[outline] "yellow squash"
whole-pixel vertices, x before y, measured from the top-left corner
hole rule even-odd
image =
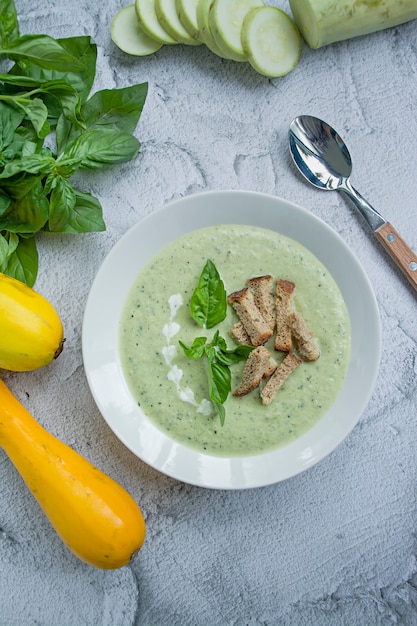
[[[42,508],[54,528],[67,547],[84,562],[101,569],[115,569],[128,564],[143,544],[146,528],[142,513],[134,500],[119,484],[99,470],[79,454],[47,432],[32,416],[0,379],[0,443]]]
[[[64,341],[62,324],[58,313],[49,301],[40,294],[23,283],[0,272],[0,368],[15,371],[28,371],[40,368],[46,365],[59,355],[62,350]]]

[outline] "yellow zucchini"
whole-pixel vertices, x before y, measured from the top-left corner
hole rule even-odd
[[[40,294],[23,283],[0,272],[0,368],[15,371],[28,371],[40,368],[46,365],[59,355],[62,350],[64,341],[62,324],[58,313],[49,301]]]
[[[119,484],[99,470],[71,448],[47,432],[32,416],[10,391],[0,378],[0,443],[64,543],[79,559],[95,567],[105,569],[115,569],[128,564],[143,544],[146,528],[142,513],[134,500]]]

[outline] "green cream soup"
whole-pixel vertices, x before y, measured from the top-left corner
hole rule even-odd
[[[125,303],[120,328],[120,349],[124,372],[132,394],[145,413],[158,428],[185,445],[212,455],[225,456],[244,456],[257,454],[286,445],[308,431],[325,413],[335,400],[345,377],[350,353],[350,326],[348,313],[341,294],[333,278],[317,258],[295,241],[270,230],[239,225],[223,225],[201,229],[182,236],[163,249],[139,273]],[[294,306],[301,314],[319,342],[321,354],[316,362],[304,362],[291,374],[270,404],[265,406],[261,403],[258,389],[239,399],[230,394],[225,404],[226,415],[223,427],[210,402],[205,359],[191,360],[185,357],[179,341],[189,346],[197,336],[206,336],[209,340],[218,329],[231,348],[236,346],[230,336],[230,329],[237,320],[234,310],[229,305],[226,319],[212,330],[201,329],[189,314],[189,302],[207,259],[211,259],[218,269],[228,293],[242,289],[249,278],[266,274],[295,282]],[[244,366],[243,362],[232,366],[232,390],[239,384]],[[267,345],[278,362],[286,355],[274,351],[272,339]]]

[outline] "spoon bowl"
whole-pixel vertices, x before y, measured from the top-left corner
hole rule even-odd
[[[417,290],[417,256],[409,247],[396,230],[392,226],[350,183],[350,177],[352,170],[352,160],[346,145],[338,133],[327,123],[316,117],[303,115],[295,118],[291,123],[289,130],[289,146],[291,155],[296,166],[300,172],[311,184],[320,189],[341,191],[349,197],[373,231],[375,235],[413,287]]]
[[[344,178],[348,178],[352,171],[352,163],[350,154],[346,146],[338,134],[331,126],[312,116],[302,116],[295,119],[291,124],[289,138],[291,154],[297,166],[304,176],[316,187],[327,190],[335,190]]]

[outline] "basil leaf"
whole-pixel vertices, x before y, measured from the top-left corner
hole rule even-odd
[[[54,110],[54,103],[51,102],[52,97],[56,102],[55,108],[56,112],[54,118],[56,124],[61,114],[79,128],[86,128],[81,113],[81,101],[79,93],[73,87],[63,80],[54,80],[43,84],[39,89],[41,97],[45,93],[45,98],[48,105],[48,115],[51,119],[51,111]]]
[[[216,332],[207,348],[216,360],[224,365],[232,365],[246,359],[250,353],[254,348],[251,346],[243,345],[239,345],[231,349],[228,348],[226,340],[216,330]]]
[[[194,320],[202,327],[211,328],[225,319],[227,311],[227,302],[226,293],[223,282],[213,262],[209,258],[202,271],[196,288],[192,295],[190,302],[190,313]]]
[[[18,244],[15,249],[10,255],[4,263],[0,264],[0,271],[23,282],[32,287],[35,283],[38,271],[38,255],[35,238],[34,236],[26,237],[20,235]]]
[[[72,210],[69,214],[67,222],[56,232],[67,233],[72,234],[103,231],[106,229],[102,214],[102,208],[99,200],[90,194],[82,192],[73,188],[75,196],[75,203]]]
[[[76,37],[62,38],[56,40],[63,50],[76,59],[78,70],[75,66],[59,72],[58,67],[54,66],[47,68],[41,67],[35,63],[25,62],[25,67],[20,67],[16,65],[10,70],[9,74],[21,78],[26,77],[40,83],[44,81],[63,81],[70,85],[79,95],[81,102],[85,102],[90,92],[93,85],[96,69],[97,49],[96,45],[89,36],[80,36]]]
[[[39,154],[33,154],[11,161],[5,165],[2,172],[0,172],[0,179],[4,178],[8,178],[22,172],[33,174],[41,173],[46,174],[52,170],[55,164],[55,160],[53,157],[46,154],[43,155]]]
[[[215,408],[218,415],[219,415],[220,423],[221,426],[224,426],[226,413],[224,405],[219,403],[213,402]]]
[[[29,111],[36,105],[42,112],[44,118],[49,120],[55,127],[62,113],[67,118],[77,127],[83,128],[84,126],[80,111],[81,105],[80,95],[73,87],[63,80],[50,80],[52,81],[27,79],[21,76],[0,75],[0,81],[3,77],[3,83],[9,85],[16,86],[21,84],[27,87],[31,87],[30,91],[15,90],[12,94],[10,87],[3,99],[13,99],[14,105],[24,110],[28,109],[27,117],[32,121],[32,116]],[[48,130],[43,136],[48,135]],[[0,94],[0,101],[2,97]]]
[[[10,106],[8,103],[0,101],[0,146],[3,151],[14,139],[15,132],[24,118],[24,112],[17,110],[14,106]]]
[[[8,43],[7,47],[0,48],[0,54],[4,54],[20,63],[21,61],[34,63],[42,68],[53,69],[63,72],[71,70],[75,71],[83,69],[82,64],[69,52],[62,47],[57,40],[47,35],[40,35],[34,34],[21,36]]]
[[[50,133],[50,127],[47,121],[48,115],[48,111],[43,101],[39,98],[34,98],[29,100],[25,100],[20,98],[16,98],[15,102],[25,113],[26,118],[32,123],[38,137],[44,138]]]
[[[26,142],[26,138],[22,134],[19,127],[25,116],[24,110],[19,110],[0,102],[0,168],[12,160],[21,157],[24,146]],[[35,134],[32,126],[32,134]]]
[[[90,129],[98,129],[117,130],[129,133],[133,133],[137,124],[144,105],[148,88],[147,82],[119,89],[97,91],[82,107],[82,113],[86,123],[86,127]]]
[[[219,331],[217,330],[214,335],[208,347],[211,348],[213,347],[221,349],[227,349],[227,345],[226,340],[222,337],[220,335]]]
[[[0,74],[0,81],[6,85],[10,85],[14,87],[18,86],[21,87],[36,88],[44,82],[43,80],[33,78],[25,76],[19,75],[14,75],[10,73],[4,74]]]
[[[79,135],[78,129],[74,129],[74,126],[70,118],[61,114],[57,121],[55,132],[57,150],[57,154],[60,156],[66,147],[75,136]]]
[[[206,337],[198,337],[194,339],[192,346],[187,347],[183,342],[179,341],[180,346],[182,347],[185,355],[188,358],[196,360],[201,358],[205,353],[205,349],[207,340]]]
[[[43,70],[41,74],[43,77],[47,77],[51,80],[60,78],[64,80],[76,90],[80,97],[81,102],[85,102],[92,88],[95,78],[97,54],[97,46],[89,36],[75,36],[77,37],[59,38],[56,40],[62,48],[72,55],[77,62],[78,70],[75,66],[70,68],[64,73],[57,72],[57,67],[47,71]],[[31,68],[31,75],[35,75],[35,68]]]
[[[74,190],[69,180],[60,176],[56,176],[53,183],[49,201],[49,207],[48,230],[52,232],[60,232],[67,222],[72,211],[75,205],[76,199]]]
[[[4,179],[1,184],[3,189],[13,201],[20,201],[26,194],[30,193],[32,188],[42,181],[42,175],[38,176],[28,176],[24,173],[13,177],[12,178]]]
[[[222,404],[226,401],[231,389],[231,371],[229,367],[217,362],[217,360],[209,358],[209,366],[208,370],[209,376],[209,391],[211,400],[215,403]]]
[[[19,237],[17,234],[4,231],[4,234],[0,233],[0,267],[6,265],[10,257],[15,251],[19,243]]]
[[[206,351],[208,358],[208,372],[209,392],[210,398],[219,416],[221,426],[224,426],[226,413],[225,408],[223,405],[227,398],[231,390],[231,369],[226,365],[224,365],[217,360],[215,348],[211,348]]]
[[[84,129],[92,130],[96,129],[100,130],[122,131],[128,133],[133,133],[135,129],[142,111],[147,94],[148,84],[145,83],[119,89],[97,91],[82,107],[80,113],[83,120]],[[58,153],[62,151],[66,145],[81,133],[82,129],[74,127],[68,120],[70,116],[66,115],[67,119],[61,117],[58,121],[56,132]]]
[[[222,351],[224,350],[220,350],[217,354],[217,360],[221,363],[225,365],[232,365],[247,359],[250,354],[254,348],[252,346],[248,346],[240,345],[234,349]]]
[[[84,132],[66,146],[65,151],[57,158],[57,166],[65,167],[85,169],[95,169],[101,167],[105,164],[109,164],[125,162],[132,159],[138,153],[140,146],[139,141],[133,136],[127,133],[114,131],[96,130],[89,130]]]
[[[14,2],[13,0],[2,0],[0,6],[0,47],[6,47],[16,39],[19,37],[19,27],[17,15]]]
[[[7,240],[5,236],[1,232],[0,234],[0,267],[4,265],[9,257],[10,256],[9,251],[9,245]]]
[[[36,95],[46,109],[47,118],[56,124],[60,115],[62,114],[78,127],[84,127],[82,117],[80,112],[81,106],[81,102],[80,95],[72,85],[61,79],[53,80],[33,79],[20,76],[11,77],[6,74],[6,79],[2,82],[15,85],[26,81],[32,83],[29,85],[25,85],[33,88],[28,92],[17,92],[15,95],[15,101],[17,105],[23,105],[30,98],[32,103],[35,99],[32,97]]]
[[[11,199],[4,191],[0,189],[0,217],[6,214],[11,204]]]
[[[43,228],[48,219],[49,209],[49,204],[44,192],[42,183],[38,180],[26,194],[19,200],[12,203],[6,215],[0,218],[0,231],[5,230],[21,234],[32,234]]]

